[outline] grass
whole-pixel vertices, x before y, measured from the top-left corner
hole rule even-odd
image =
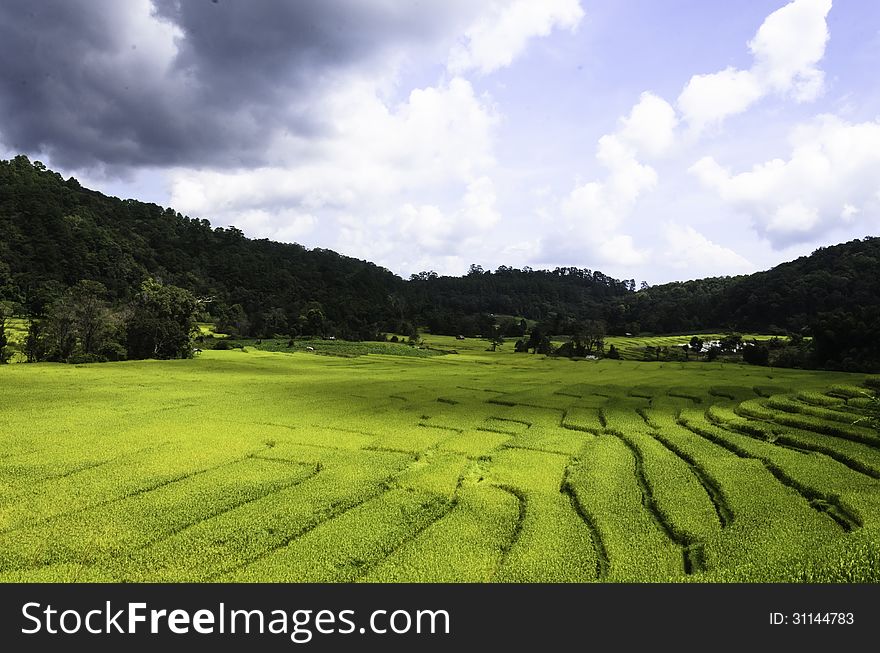
[[[680,347],[689,344],[693,335],[697,335],[704,343],[722,339],[726,334],[691,334],[656,336],[606,336],[605,341],[606,351],[613,344],[620,353],[623,359],[632,360],[643,360],[645,356],[647,347]],[[751,342],[754,338],[757,342],[771,340],[774,336],[755,334],[742,334],[743,342]]]
[[[485,341],[426,336],[423,349],[388,343],[267,340],[224,351],[206,350],[192,360],[81,365],[9,365],[0,369],[0,581],[332,581],[569,582],[670,580],[876,582],[880,543],[880,439],[865,423],[854,424],[866,408],[864,377],[850,374],[761,368],[728,363],[648,364],[631,361],[574,361],[513,352],[510,342],[490,353]]]
[[[379,355],[424,358],[447,354],[450,350],[442,350],[421,346],[411,346],[403,342],[393,343],[394,342],[367,341],[357,342],[336,340],[314,339],[249,339],[223,338],[224,346],[234,348],[247,348],[262,351],[292,353],[306,353],[347,358],[363,356],[370,354]]]

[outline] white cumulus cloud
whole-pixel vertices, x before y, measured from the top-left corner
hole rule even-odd
[[[511,64],[513,60],[523,52],[532,38],[549,35],[556,28],[575,30],[584,15],[579,0],[515,0],[511,2],[493,2],[488,10],[480,15],[450,52],[448,68],[454,75],[476,70],[482,74],[487,74]]]
[[[691,226],[674,223],[666,223],[664,230],[666,249],[662,257],[671,268],[688,271],[688,277],[695,278],[706,275],[726,275],[751,272],[756,268],[749,260],[729,248],[717,244]]]
[[[276,142],[278,166],[226,171],[181,169],[172,174],[172,205],[191,215],[211,218],[215,223],[242,226],[253,236],[290,240],[322,229],[320,242],[365,243],[357,230],[369,234],[384,230],[383,238],[403,251],[415,243],[435,252],[442,243],[451,251],[458,247],[457,226],[466,221],[472,234],[491,227],[500,219],[495,206],[495,191],[489,174],[494,165],[493,134],[498,118],[490,101],[475,94],[470,82],[457,77],[436,86],[413,90],[405,102],[389,107],[369,84],[343,86],[323,103],[322,110],[333,119],[335,130],[316,143]],[[389,250],[385,264],[397,263]]]
[[[824,73],[817,66],[823,57],[829,36],[826,18],[832,4],[831,0],[795,0],[767,16],[748,46],[753,56],[753,65],[747,71],[729,67],[714,73],[693,75],[676,101],[688,125],[698,132],[707,127],[721,122],[727,117],[743,112],[762,98],[772,93],[787,94],[799,102],[814,100],[824,91]]]
[[[653,93],[643,92],[639,101],[632,109],[629,115],[620,119],[621,126],[618,132],[620,139],[634,148],[637,152],[641,152],[649,156],[658,156],[667,152],[674,143],[675,139],[675,131],[678,121],[674,108],[667,102]]]
[[[721,199],[751,216],[757,229],[776,246],[808,241],[844,225],[851,225],[868,213],[862,210],[866,206],[877,207],[880,190],[880,121],[850,123],[832,115],[823,115],[794,129],[790,137],[792,151],[788,159],[775,159],[757,164],[747,171],[734,173],[723,167],[713,157],[704,157],[691,167],[691,172],[707,187],[715,191]]]

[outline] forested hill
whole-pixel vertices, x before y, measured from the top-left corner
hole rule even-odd
[[[880,238],[868,237],[864,239],[818,249],[810,255],[777,266],[768,271],[737,277],[710,278],[655,286],[636,294],[631,300],[631,315],[638,320],[642,329],[657,332],[679,332],[707,327],[766,332],[803,332],[815,327],[819,318],[833,317],[835,321],[847,321],[847,315],[865,322],[878,322],[880,303]]]
[[[880,238],[867,238],[820,249],[810,255],[754,275],[704,279],[656,286],[636,291],[635,280],[618,280],[588,269],[558,268],[552,271],[507,268],[487,271],[475,265],[464,277],[443,277],[427,271],[406,281],[379,266],[326,250],[245,238],[237,228],[212,228],[207,220],[192,219],[154,204],[106,197],[21,156],[0,163],[0,299],[25,314],[38,315],[62,290],[85,278],[104,284],[109,302],[128,300],[147,276],[209,298],[206,317],[242,334],[259,336],[277,333],[369,338],[382,331],[410,332],[418,324],[439,333],[483,334],[491,321],[507,319],[508,335],[514,335],[533,322],[540,322],[546,333],[569,334],[579,320],[602,320],[610,333],[667,333],[706,330],[732,330],[814,335],[820,360],[864,360],[880,366]]]
[[[214,300],[207,304],[214,318],[230,322],[245,332],[286,331],[287,321],[311,310],[356,337],[390,318],[388,296],[403,291],[403,280],[382,267],[322,249],[308,250],[300,245],[248,239],[236,228],[212,228],[207,220],[191,219],[153,204],[114,198],[84,188],[73,178],[67,180],[22,156],[0,163],[0,299],[16,302],[31,314],[39,314],[56,293],[82,279],[97,280],[107,288],[109,301],[128,299],[147,276],[188,289],[198,296]]]
[[[863,239],[818,249],[810,255],[777,266],[769,270],[742,277],[705,279],[657,286],[638,293],[632,298],[630,315],[644,330],[662,332],[680,332],[707,327],[748,332],[791,333],[814,336],[815,360],[838,367],[880,370],[880,238],[868,237]]]
[[[382,267],[326,250],[245,238],[237,228],[212,228],[207,220],[192,219],[153,204],[104,196],[21,156],[0,163],[0,299],[18,305],[20,311],[37,316],[64,289],[83,279],[98,281],[107,288],[109,301],[127,300],[147,276],[188,289],[200,297],[211,298],[206,319],[218,320],[226,327],[251,336],[293,332],[367,339],[380,331],[407,332],[429,320],[451,333],[477,328],[479,313],[510,313],[538,321],[553,314],[609,318],[610,297],[619,300],[632,291],[635,282],[620,282],[597,272],[568,269],[551,272],[500,271],[454,278],[425,274],[430,283],[406,282]]]

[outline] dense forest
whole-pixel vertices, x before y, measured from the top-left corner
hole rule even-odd
[[[798,364],[848,369],[880,370],[880,239],[871,237],[817,250],[813,254],[753,275],[704,279],[637,288],[635,280],[618,280],[591,269],[559,268],[551,271],[500,267],[492,272],[474,264],[463,277],[449,277],[426,271],[405,280],[376,265],[327,250],[246,238],[239,229],[214,227],[205,219],[195,219],[153,204],[104,196],[23,156],[0,162],[0,301],[18,315],[40,318],[82,281],[96,282],[107,306],[135,305],[147,279],[188,291],[194,297],[199,319],[216,322],[221,330],[243,336],[333,336],[349,339],[374,339],[387,332],[412,334],[420,327],[435,333],[475,335],[495,332],[510,337],[578,334],[598,323],[609,334],[720,331],[760,332],[811,338],[810,358],[800,357]]]

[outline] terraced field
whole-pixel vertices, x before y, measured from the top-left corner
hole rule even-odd
[[[23,362],[25,358],[21,352],[27,335],[28,326],[26,320],[19,318],[7,318],[5,325],[5,329],[6,335],[10,349],[10,362]]]
[[[878,582],[880,573],[880,435],[860,418],[868,404],[864,376],[701,363],[648,364],[628,361],[571,361],[485,350],[486,342],[431,338],[427,343],[459,353],[430,357],[375,355],[339,358],[302,352],[206,351],[192,361],[138,362],[80,366],[14,365],[0,369],[0,581],[451,581],[455,582],[740,581]]]
[[[690,343],[692,335],[667,335],[665,336],[606,336],[605,341],[606,349],[613,344],[624,360],[644,360],[647,347],[679,347]],[[772,340],[773,336],[754,334],[744,334],[742,337],[744,342],[749,342],[753,340],[762,341]],[[706,343],[723,338],[726,334],[699,334],[699,338]]]

